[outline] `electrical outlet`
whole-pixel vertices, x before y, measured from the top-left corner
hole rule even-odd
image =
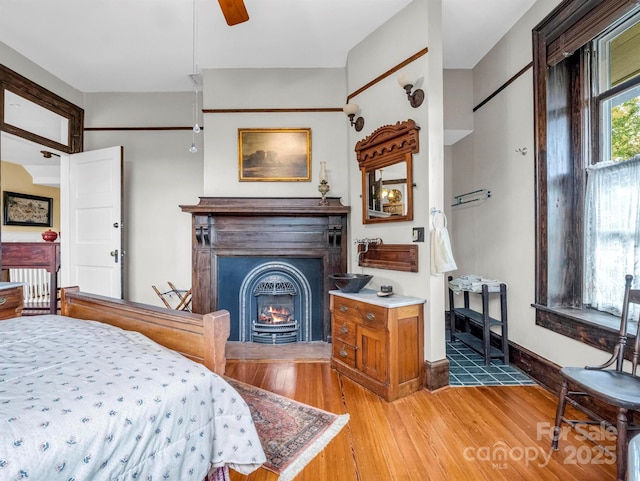
[[[412,231],[412,241],[415,242],[424,242],[424,227],[414,227]]]

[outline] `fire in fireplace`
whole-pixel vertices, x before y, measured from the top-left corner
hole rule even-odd
[[[259,313],[258,318],[258,322],[262,323],[271,324],[286,323],[290,321],[292,317],[292,314],[287,307],[277,307],[270,305],[263,309]]]

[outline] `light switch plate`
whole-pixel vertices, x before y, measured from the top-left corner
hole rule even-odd
[[[424,242],[424,227],[414,227],[412,231],[412,241],[415,242]]]

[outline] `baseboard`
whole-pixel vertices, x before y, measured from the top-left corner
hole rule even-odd
[[[424,370],[425,374],[424,379],[424,387],[430,391],[434,391],[449,386],[449,379],[450,371],[448,358],[435,361],[424,361]]]

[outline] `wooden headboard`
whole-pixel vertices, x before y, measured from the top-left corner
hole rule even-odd
[[[224,374],[226,361],[225,354],[225,345],[230,333],[230,317],[228,311],[224,310],[202,315],[172,310],[140,303],[80,292],[77,286],[61,289],[61,315],[81,319],[98,321],[124,329],[139,332],[165,347],[176,351],[193,360],[201,363],[214,372],[220,375]]]

